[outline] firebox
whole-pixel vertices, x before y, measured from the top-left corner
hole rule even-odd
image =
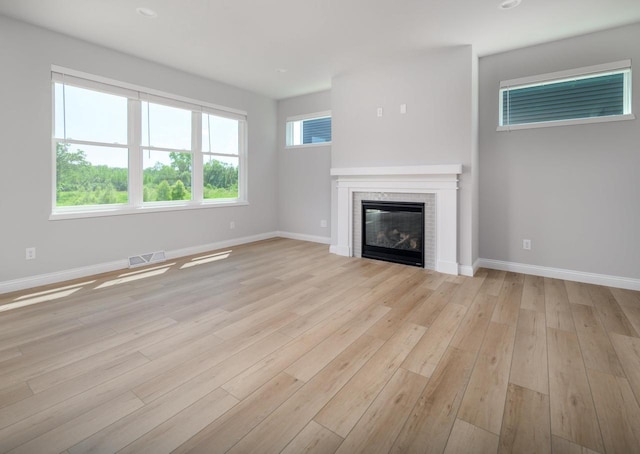
[[[388,261],[410,265],[424,267],[424,203],[373,201],[362,201],[362,257]]]

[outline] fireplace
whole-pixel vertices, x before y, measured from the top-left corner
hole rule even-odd
[[[416,266],[423,267],[425,263],[425,249],[424,245],[425,229],[424,203],[380,201],[362,200],[362,257],[382,260]]]
[[[417,202],[425,202],[425,268],[454,275],[459,273],[457,258],[458,226],[458,177],[462,172],[462,165],[457,164],[435,165],[395,167],[371,167],[331,168],[331,174],[336,180],[336,228],[334,242],[331,246],[330,251],[339,255],[350,257],[361,257],[362,227],[361,200]]]

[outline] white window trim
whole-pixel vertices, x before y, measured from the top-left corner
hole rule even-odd
[[[521,88],[532,85],[540,85],[546,83],[553,83],[566,81],[574,78],[588,76],[592,74],[611,72],[629,69],[628,76],[624,78],[625,90],[624,109],[624,114],[618,115],[572,119],[510,125],[498,125],[495,131],[508,131],[572,125],[589,124],[634,120],[635,116],[631,111],[632,93],[630,83],[631,59],[567,70],[501,81],[498,93],[499,116],[498,121],[503,117],[503,109],[502,96],[504,89]]]
[[[332,113],[329,109],[328,111],[324,111],[287,117],[285,121],[285,149],[289,149],[306,148],[322,146],[331,146],[332,141],[316,143],[293,145],[286,145],[289,143],[293,142],[293,132],[289,126],[290,122],[302,121],[306,120],[324,118],[332,118]]]
[[[55,91],[51,89],[52,103],[52,147],[51,154],[52,164],[51,209],[49,220],[58,220],[172,211],[249,205],[248,182],[248,142],[247,113],[241,110],[229,108],[144,87],[90,74],[55,65],[51,65],[52,83],[63,83],[128,98],[127,116],[128,126],[127,144],[106,144],[110,146],[129,149],[129,199],[127,204],[113,204],[58,207],[56,196],[56,147],[61,138],[54,137],[55,125]],[[143,147],[135,138],[140,137],[141,120],[139,122],[141,105],[145,101],[191,110],[192,114],[192,150],[165,150],[170,151],[186,152],[192,154],[192,200],[178,201],[143,202],[142,149],[154,149],[158,147]],[[203,156],[201,140],[201,115],[204,113],[232,119],[239,121],[239,148],[237,157],[239,161],[239,197],[231,199],[203,199]],[[92,144],[92,142],[68,139],[68,143],[81,143]],[[193,125],[200,124],[200,128]]]

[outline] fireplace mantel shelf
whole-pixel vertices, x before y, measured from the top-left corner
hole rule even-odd
[[[427,175],[458,175],[462,173],[462,164],[451,164],[449,165],[433,165],[411,166],[377,167],[334,168],[331,169],[331,175],[340,177],[357,176],[398,176],[402,175],[406,176]]]

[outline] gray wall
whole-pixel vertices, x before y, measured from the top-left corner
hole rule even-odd
[[[520,77],[628,59],[633,59],[633,112],[640,113],[640,24],[620,28],[482,58],[480,64],[480,256],[484,258],[640,279],[640,177],[640,129],[639,120],[501,132],[496,132],[498,117],[498,89],[500,81]],[[532,251],[521,250],[522,238],[532,239]]]
[[[318,146],[299,148],[285,148],[286,122],[287,117],[331,110],[331,91],[325,91],[278,101],[278,229],[284,232],[321,237],[329,241],[331,216],[331,181],[330,174],[331,154],[331,146]],[[327,220],[327,227],[321,227],[320,220]]]
[[[398,166],[408,165],[463,164],[463,174],[460,180],[459,203],[459,263],[470,267],[473,259],[472,246],[473,237],[472,204],[473,183],[472,166],[474,135],[473,124],[475,113],[473,109],[473,54],[470,46],[460,46],[389,62],[385,65],[359,72],[334,77],[332,85],[333,141],[332,152],[332,167]],[[376,107],[384,107],[383,117],[377,118]],[[400,114],[399,105],[407,104],[407,114]]]
[[[3,66],[0,76],[2,107],[0,111],[0,130],[2,162],[0,182],[0,282],[20,278],[124,259],[128,256],[155,250],[174,250],[277,230],[277,190],[276,119],[277,103],[268,98],[188,74],[12,20],[0,16],[0,60]],[[51,133],[51,64],[58,65],[163,91],[247,111],[249,132],[249,206],[204,209],[71,220],[50,221],[52,176]],[[37,247],[37,260],[25,261],[25,247]],[[237,228],[231,232],[228,224],[233,219]]]

